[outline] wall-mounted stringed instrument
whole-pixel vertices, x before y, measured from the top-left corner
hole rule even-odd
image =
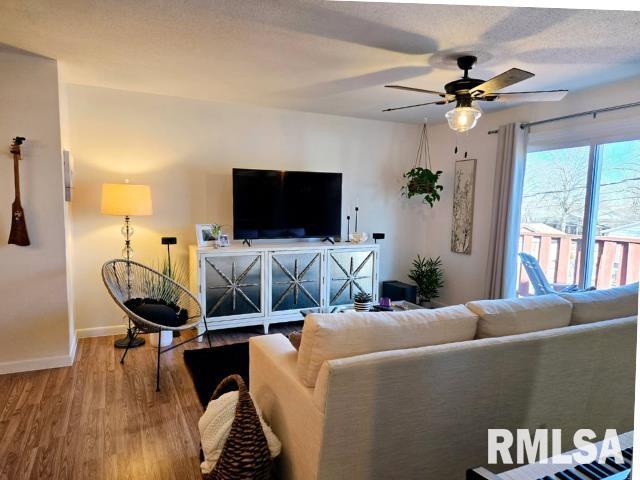
[[[19,162],[21,159],[21,146],[25,139],[24,137],[15,137],[11,146],[10,151],[13,156],[14,164],[15,199],[12,205],[12,223],[8,243],[20,246],[28,246],[30,243],[26,225],[24,211],[21,204],[20,193]]]

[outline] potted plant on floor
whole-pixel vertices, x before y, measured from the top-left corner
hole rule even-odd
[[[426,258],[419,255],[413,262],[413,267],[407,276],[416,283],[417,287],[418,301],[422,306],[429,308],[434,308],[432,300],[439,297],[439,289],[444,285],[443,276],[442,263],[440,257],[434,258]]]

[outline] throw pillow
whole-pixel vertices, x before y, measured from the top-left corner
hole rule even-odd
[[[573,304],[573,310],[571,318],[571,324],[582,324],[630,316],[637,315],[638,311],[638,283],[634,283],[626,286],[608,289],[587,291],[583,292],[560,294],[563,298],[569,301]]]
[[[392,312],[351,312],[328,314],[310,314],[305,319],[297,363],[297,372],[304,385],[311,387],[315,385],[320,368],[325,361],[376,352],[421,347],[470,340],[474,338],[478,317],[462,305],[435,309],[426,309]]]
[[[186,321],[187,314],[185,310],[180,310],[176,307],[170,306],[151,299],[131,299],[124,303],[132,312],[144,319],[159,325],[170,327],[177,327],[183,325]]]
[[[478,323],[477,338],[498,337],[533,332],[543,330],[568,326],[571,320],[571,303],[554,294],[539,296],[514,299],[484,300],[468,302],[466,306],[480,317]]]

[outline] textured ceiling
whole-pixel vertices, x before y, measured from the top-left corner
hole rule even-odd
[[[0,42],[61,61],[66,82],[209,100],[248,103],[317,112],[418,123],[425,115],[438,117],[451,106],[435,106],[382,114],[383,108],[430,101],[435,98],[426,95],[382,88],[387,82],[437,90],[460,74],[453,59],[458,53],[473,53],[481,59],[472,76],[485,79],[514,66],[533,72],[537,76],[505,91],[567,88],[575,90],[640,75],[640,12],[618,12],[489,7],[278,0],[132,0],[1,0],[0,5]]]

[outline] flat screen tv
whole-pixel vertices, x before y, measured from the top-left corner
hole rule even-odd
[[[233,169],[233,205],[234,239],[241,239],[321,238],[341,236],[342,173],[335,173],[242,169]]]

